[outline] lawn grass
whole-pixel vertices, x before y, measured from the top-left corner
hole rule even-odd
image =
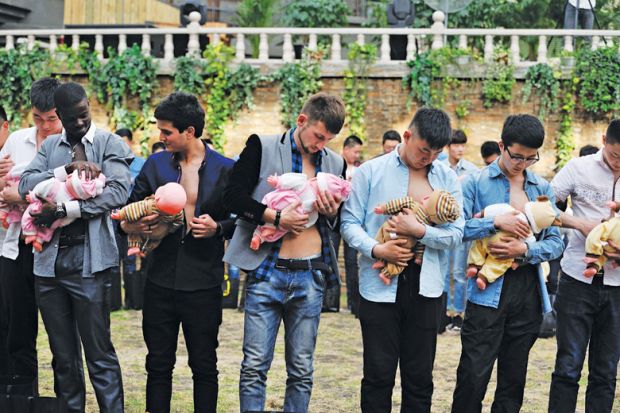
[[[309,412],[322,413],[347,413],[359,411],[359,391],[362,374],[362,349],[359,322],[347,312],[327,313],[322,315],[315,359],[315,383]],[[117,311],[112,314],[112,330],[113,340],[122,365],[125,394],[126,412],[131,413],[144,412],[145,379],[144,362],[146,351],[141,332],[141,311]],[[238,412],[238,384],[239,368],[242,356],[241,343],[243,332],[243,315],[235,310],[224,310],[223,323],[220,330],[220,346],[218,350],[220,381],[218,413]],[[541,339],[536,342],[530,356],[527,385],[522,413],[546,412],[550,378],[554,363],[556,345],[554,339]],[[434,373],[435,389],[433,399],[433,412],[449,412],[460,351],[460,336],[446,333],[439,337]],[[187,355],[182,335],[180,336],[173,388],[172,412],[184,413],[193,411],[191,372],[187,365]],[[269,376],[266,409],[281,410],[286,379],[283,351],[283,330],[278,337],[275,356]],[[53,378],[50,365],[51,357],[44,328],[41,324],[39,339],[40,388],[42,395],[53,395]],[[483,412],[489,412],[495,386],[494,374],[484,404]],[[97,412],[96,403],[92,389],[88,383],[87,412]],[[578,412],[584,412],[584,390],[588,373],[584,371],[581,382],[582,386],[578,404]],[[394,395],[394,411],[400,411],[400,388],[398,377]],[[620,392],[616,392],[616,409],[620,409]]]

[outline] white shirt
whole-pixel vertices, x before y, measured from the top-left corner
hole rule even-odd
[[[596,220],[609,218],[611,211],[605,204],[611,200],[620,201],[620,180],[614,184],[614,175],[602,158],[602,149],[595,154],[573,159],[555,176],[551,183],[556,199],[563,202],[571,195],[573,213],[574,217]],[[571,277],[588,284],[592,283],[593,278],[586,278],[582,274],[586,267],[584,260],[585,254],[585,238],[582,233],[576,230],[570,230],[568,236],[569,242],[561,261],[562,270]],[[603,281],[605,285],[620,286],[620,268],[613,269],[609,261],[605,264]]]
[[[588,9],[586,10],[592,9],[597,6],[596,5],[596,0],[569,0],[569,4],[576,8],[577,8],[577,4],[579,1],[579,8],[582,9]]]
[[[25,164],[29,164],[35,156],[37,152],[36,141],[36,126],[15,131],[8,138],[5,144],[0,151],[0,159],[8,155],[15,165]],[[17,222],[11,224],[6,231],[1,231],[0,240],[2,247],[0,251],[0,255],[13,260],[17,258],[19,252],[18,245],[21,228],[21,223]]]

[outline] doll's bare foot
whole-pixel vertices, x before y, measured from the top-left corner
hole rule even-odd
[[[42,249],[42,245],[39,241],[35,241],[31,244],[33,245],[33,249],[38,252],[41,252],[43,248]]]
[[[386,285],[390,285],[391,283],[391,279],[386,276],[382,271],[379,275],[379,277],[383,282]]]
[[[258,250],[261,244],[261,242],[260,237],[256,236],[254,236],[251,241],[250,246],[251,249],[255,251]]]
[[[483,278],[479,277],[476,279],[476,283],[479,289],[481,290],[485,290],[487,285],[486,281]]]
[[[479,271],[477,267],[473,266],[469,266],[466,272],[466,277],[468,278],[472,278],[476,276],[478,272]]]
[[[385,263],[384,262],[379,260],[380,261],[376,261],[372,264],[371,268],[376,269],[381,269],[385,267]]]
[[[130,249],[129,247],[127,254],[128,256],[137,255],[140,253],[140,248],[138,247],[131,247]]]
[[[374,209],[375,214],[383,214],[383,208],[380,206],[376,206]]]
[[[511,265],[511,269],[514,270],[518,269],[519,265],[518,262],[514,261]]]
[[[415,264],[419,265],[421,266],[423,261],[422,258],[415,258],[414,260]]]
[[[586,264],[590,264],[596,262],[597,260],[597,258],[596,257],[586,256],[583,260]]]
[[[583,276],[589,278],[593,277],[594,276],[598,273],[598,271],[596,267],[589,267],[583,272]]]

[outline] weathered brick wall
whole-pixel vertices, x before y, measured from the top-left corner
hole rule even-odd
[[[501,105],[497,104],[488,110],[482,106],[480,83],[463,82],[458,98],[469,100],[469,115],[462,119],[457,118],[454,111],[458,102],[448,95],[445,108],[452,118],[454,126],[465,130],[469,138],[466,158],[477,164],[482,164],[479,154],[479,145],[486,140],[499,140],[502,125],[506,115],[518,113],[537,113],[538,109],[535,104],[529,102],[523,103],[521,94],[522,82],[517,83],[513,91],[513,101],[509,104]],[[381,136],[387,129],[395,129],[402,133],[407,127],[417,107],[414,101],[410,110],[406,109],[407,91],[403,89],[399,78],[377,79],[368,80],[368,103],[366,120],[368,140],[363,155],[367,160],[380,152]],[[225,149],[226,155],[233,156],[241,151],[248,136],[252,133],[266,134],[281,133],[284,129],[280,122],[279,85],[270,84],[259,87],[254,94],[254,109],[241,112],[236,121],[229,123],[226,127],[227,144]],[[608,121],[604,119],[595,121],[587,117],[581,112],[576,112],[573,123],[573,131],[577,144],[577,148],[589,143],[599,146]],[[545,120],[547,138],[541,152],[541,162],[535,165],[534,170],[547,177],[551,176],[555,159],[554,142],[560,120],[554,115]],[[323,78],[323,91],[342,95],[344,91],[342,78]],[[107,127],[109,120],[103,107],[96,102],[92,102],[94,117],[98,125]],[[174,90],[170,77],[162,76],[160,80],[160,87],[157,95],[162,97]],[[349,134],[346,127],[329,146],[339,151],[343,140]],[[152,142],[158,139],[157,129],[152,125],[150,134]],[[77,81],[85,82],[84,78]]]

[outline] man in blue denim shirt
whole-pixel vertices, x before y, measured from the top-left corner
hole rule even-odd
[[[437,329],[442,308],[441,296],[444,288],[441,264],[446,251],[460,244],[464,222],[461,216],[453,223],[433,227],[422,224],[411,213],[400,214],[389,219],[394,233],[416,237],[426,247],[421,266],[414,263],[412,251],[402,246],[403,239],[391,240],[381,244],[374,237],[385,220],[385,216],[374,213],[373,207],[396,198],[410,196],[419,202],[434,190],[449,191],[461,205],[462,197],[456,175],[448,166],[435,160],[450,139],[451,130],[449,117],[442,110],[423,108],[416,113],[408,129],[403,134],[404,142],[392,152],[364,163],[357,171],[352,181],[352,194],[345,203],[342,214],[342,234],[345,241],[360,252],[360,319],[364,350],[364,375],[361,386],[361,408],[363,412],[390,412],[392,394],[397,366],[400,361],[403,412],[430,412],[433,387],[432,372],[436,347]],[[372,265],[378,258],[407,268],[389,285],[385,285]]]
[[[473,279],[469,281],[468,292],[469,299],[461,332],[462,350],[453,402],[452,412],[479,413],[496,358],[498,362],[497,387],[491,412],[518,412],[522,404],[529,352],[537,338],[543,311],[550,311],[548,298],[540,263],[559,257],[564,246],[557,227],[544,230],[536,242],[526,244],[523,240],[531,229],[526,223],[518,219],[516,213],[483,218],[472,217],[491,204],[508,203],[521,212],[525,203],[545,194],[553,203],[554,195],[548,182],[526,169],[539,159],[538,149],[543,145],[544,128],[538,119],[530,115],[514,115],[507,118],[503,127],[500,145],[502,155],[493,163],[467,179],[463,188],[465,224],[463,241],[468,241],[488,237],[500,230],[514,234],[517,238],[507,237],[500,242],[489,245],[489,252],[499,258],[521,259],[522,265],[515,270],[510,269],[503,276],[483,290],[478,289]]]

